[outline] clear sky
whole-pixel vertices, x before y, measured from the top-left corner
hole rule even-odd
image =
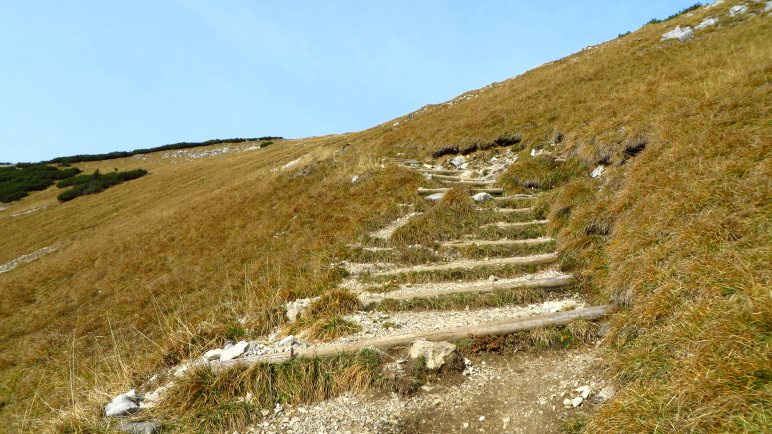
[[[117,1],[5,0],[0,8],[0,161],[37,161],[57,156],[152,147],[174,142],[270,135],[300,137],[361,130],[430,104],[444,101],[466,91],[517,75],[533,67],[638,28],[653,17],[663,18],[692,4],[695,0],[543,1],[398,1],[354,0],[347,1],[147,0]]]

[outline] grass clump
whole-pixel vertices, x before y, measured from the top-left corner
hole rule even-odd
[[[478,236],[482,239],[495,240],[507,238],[508,239],[516,239],[518,240],[536,238],[545,236],[547,233],[547,225],[540,223],[536,223],[518,227],[508,227],[488,226],[479,228],[477,231]]]
[[[61,168],[45,164],[20,164],[13,166],[0,167],[0,202],[6,203],[15,201],[23,198],[27,196],[29,192],[44,190],[52,185],[57,181],[68,179],[80,173],[80,170],[76,168]]]
[[[341,317],[336,315],[332,317],[320,319],[314,322],[306,331],[308,338],[312,340],[316,340],[324,342],[328,342],[347,335],[353,334],[361,330],[361,326],[357,324],[345,320]]]
[[[114,172],[103,174],[96,170],[92,175],[80,175],[61,181],[56,185],[60,188],[71,187],[58,195],[57,198],[60,202],[66,202],[81,196],[98,193],[118,184],[145,176],[148,172],[142,168],[123,172]]]
[[[299,319],[288,327],[288,333],[296,334],[302,331],[312,340],[329,341],[345,335],[351,334],[361,330],[358,325],[344,320],[342,316],[355,312],[362,309],[362,304],[356,294],[343,289],[335,289],[325,293],[303,311]]]
[[[556,244],[555,240],[547,242],[533,245],[527,245],[477,246],[454,248],[455,254],[462,257],[479,259],[480,258],[492,258],[518,256],[524,256],[547,253],[554,251]]]
[[[260,418],[260,410],[273,408],[276,403],[296,405],[321,401],[347,392],[363,392],[371,389],[388,386],[381,373],[381,362],[376,351],[363,350],[357,353],[317,358],[300,358],[276,364],[260,363],[246,369],[235,369],[216,374],[207,369],[196,370],[182,379],[162,402],[156,414],[180,421],[181,425],[197,430],[207,432],[240,429]],[[244,399],[249,392],[251,400]]]
[[[423,214],[412,219],[409,223],[395,231],[391,238],[392,243],[399,245],[410,245],[417,244],[430,245],[437,240],[446,240],[455,238],[468,231],[479,226],[479,214],[476,210],[474,202],[466,191],[458,186],[449,190],[439,202]]]
[[[525,154],[521,154],[519,159],[509,167],[501,178],[500,183],[509,190],[517,192],[528,192],[549,190],[558,187],[574,177],[587,172],[586,168],[575,159],[565,161],[556,159],[552,156],[544,154],[535,157]]]
[[[489,353],[511,353],[520,351],[553,349],[574,347],[593,342],[597,337],[598,327],[597,323],[584,320],[576,320],[563,326],[551,327],[544,327],[528,331],[506,335],[479,337],[461,341],[459,345],[459,350],[462,354]]]

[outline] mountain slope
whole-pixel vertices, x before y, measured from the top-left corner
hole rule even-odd
[[[376,157],[401,153],[424,160],[439,146],[487,141],[506,134],[521,134],[525,148],[501,179],[511,192],[526,191],[524,181],[538,181],[552,234],[557,238],[563,269],[581,277],[583,295],[598,302],[616,301],[621,307],[606,338],[608,375],[618,380],[619,394],[583,421],[588,432],[695,431],[762,431],[769,426],[769,299],[770,95],[772,22],[763,4],[749,3],[749,12],[729,17],[729,2],[644,27],[630,34],[512,78],[358,133],[278,142],[265,149],[198,158],[157,155],[76,165],[84,171],[145,168],[151,175],[95,195],[56,205],[54,189],[36,193],[0,213],[1,264],[53,244],[58,250],[0,276],[0,414],[13,430],[34,431],[58,409],[77,408],[63,414],[95,415],[106,400],[162,367],[239,333],[268,333],[278,321],[276,309],[283,301],[321,294],[337,285],[343,276],[331,263],[344,255],[346,245],[401,215],[400,203],[420,203],[414,192],[422,183],[420,175],[388,165],[382,169]],[[678,25],[694,27],[708,17],[720,17],[718,25],[699,30],[690,41],[661,40],[662,34]],[[607,168],[599,179],[587,176],[599,164]],[[531,150],[549,151],[532,159]]]

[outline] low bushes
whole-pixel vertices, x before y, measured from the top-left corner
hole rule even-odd
[[[508,147],[522,143],[521,142],[521,136],[517,134],[511,135],[503,135],[489,142],[483,141],[476,141],[464,147],[457,146],[448,146],[437,149],[432,154],[432,158],[438,158],[447,155],[467,155],[478,151],[490,149],[497,147]]]
[[[160,151],[164,151],[206,146],[224,143],[238,143],[254,141],[261,141],[260,148],[273,144],[272,140],[280,140],[284,138],[276,136],[263,136],[265,137],[253,138],[214,139],[201,142],[182,142],[160,146],[152,148],[146,148],[136,149],[132,151],[120,151],[101,154],[85,154],[54,158],[47,163],[74,163],[92,161],[99,161],[129,157],[140,154],[147,154]]]
[[[136,169],[124,172],[116,172],[105,174],[101,174],[98,170],[90,175],[81,175],[72,177],[59,182],[57,185],[60,188],[73,187],[57,195],[57,199],[62,202],[68,201],[80,196],[102,192],[108,188],[123,182],[139,178],[149,173],[143,169]]]
[[[10,202],[15,201],[27,196],[28,192],[44,190],[53,184],[58,180],[63,180],[74,176],[81,172],[76,168],[70,168],[62,169],[52,166],[44,164],[22,164],[14,166],[0,167],[0,202]]]

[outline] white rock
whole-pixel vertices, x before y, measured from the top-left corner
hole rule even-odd
[[[465,170],[469,167],[469,163],[467,162],[464,163],[458,166],[459,169]]]
[[[584,400],[581,396],[577,396],[571,400],[572,407],[577,407],[582,404],[583,400]]]
[[[688,40],[693,37],[693,29],[689,26],[685,26],[682,28],[681,26],[677,26],[676,28],[663,34],[661,38],[663,40],[673,39],[677,39],[681,42],[684,42]]]
[[[139,401],[141,400],[133,388],[128,392],[117,396],[109,403],[105,407],[105,413],[106,417],[117,417],[130,414],[139,410]]]
[[[222,355],[223,349],[214,349],[207,351],[202,357],[204,360],[209,361],[216,360],[220,359],[221,355]]]
[[[358,175],[354,175],[353,177],[352,175],[351,181],[352,183],[356,183],[359,179],[359,176]]]
[[[567,398],[563,400],[563,406],[566,408],[572,408],[572,400],[568,398]]]
[[[413,359],[424,357],[427,369],[438,369],[444,365],[455,353],[457,347],[453,344],[448,342],[432,342],[424,340],[418,340],[414,342],[409,351],[409,357]]]
[[[601,165],[599,165],[590,173],[591,178],[597,178],[601,176],[605,170],[605,166]]]
[[[297,299],[286,303],[285,306],[286,313],[285,315],[289,323],[295,322],[304,309],[310,305],[317,298],[307,298],[305,299]]]
[[[466,160],[464,156],[457,156],[455,157],[449,161],[450,163],[451,164],[456,167],[459,167],[466,162]]]
[[[768,1],[765,3],[764,12],[768,12],[772,11],[772,1]]]
[[[695,26],[695,30],[701,30],[703,29],[717,24],[719,20],[717,18],[713,17],[709,17],[704,20],[697,25]]]
[[[286,170],[295,166],[299,163],[301,159],[299,158],[289,162],[282,166],[281,170]]]
[[[479,416],[479,421],[481,422],[485,420],[485,416]]]
[[[276,345],[281,347],[282,346],[288,346],[292,345],[295,341],[294,335],[290,335],[280,340]]]
[[[473,198],[472,199],[477,202],[482,203],[492,200],[493,200],[493,196],[486,192],[480,192],[471,197]]]
[[[616,390],[613,386],[609,385],[604,387],[598,392],[597,396],[598,400],[599,398],[602,402],[611,398],[616,394]]]
[[[731,7],[728,12],[729,17],[734,17],[738,15],[746,13],[748,9],[748,6],[744,4],[739,4],[741,5],[736,5]]]
[[[249,342],[242,340],[237,343],[225,348],[222,352],[220,356],[220,361],[226,361],[234,359],[242,355],[247,349],[249,345]]]
[[[575,389],[576,392],[580,393],[583,399],[587,399],[589,396],[591,392],[591,390],[590,386],[586,385]]]
[[[426,199],[432,201],[438,201],[442,199],[444,197],[445,193],[443,192],[438,192],[440,193],[436,193],[426,196]]]

